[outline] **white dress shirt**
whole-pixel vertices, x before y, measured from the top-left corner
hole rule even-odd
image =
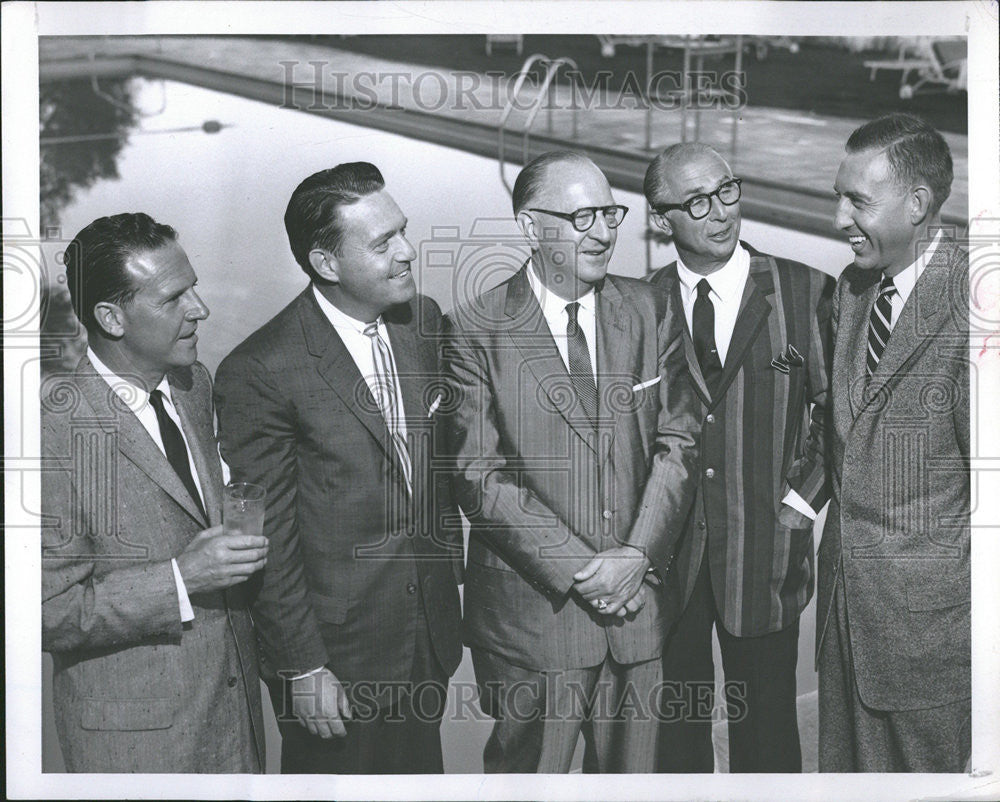
[[[693,308],[697,295],[697,284],[705,278],[712,287],[709,296],[714,308],[714,330],[716,346],[721,364],[724,365],[739,312],[746,283],[749,277],[750,254],[738,243],[728,262],[721,268],[706,276],[691,271],[678,257],[677,266],[683,308],[689,332],[692,331]]]
[[[155,410],[149,402],[149,393],[143,388],[116,374],[88,347],[87,355],[95,370],[137,418],[162,453],[166,455]],[[193,459],[190,445],[173,402],[168,381],[165,376],[156,389],[160,390],[165,400],[164,409],[180,432],[187,451],[189,467],[203,507],[205,506],[199,475]],[[176,559],[170,559],[178,595],[180,616],[182,622],[192,621],[195,616]]]
[[[939,229],[934,238],[924,252],[912,263],[892,279],[897,292],[891,297],[891,318],[889,322],[890,333],[896,323],[917,281],[936,251],[943,233]]]
[[[369,323],[354,319],[336,307],[313,284],[313,293],[321,309],[342,340],[373,396],[379,398],[378,380],[372,350],[372,339],[363,332]],[[394,354],[388,332],[381,315],[378,319],[378,333],[387,345],[391,357],[396,387],[396,397],[399,404],[399,433],[405,440],[406,436],[405,412]]]
[[[564,365],[569,372],[569,363],[567,329],[569,318],[566,307],[569,302],[547,288],[538,277],[532,263],[526,272],[530,288],[538,301],[543,315]],[[596,327],[596,294],[592,287],[589,291],[575,301],[580,304],[577,314],[577,324],[585,336],[596,387],[597,382]]]

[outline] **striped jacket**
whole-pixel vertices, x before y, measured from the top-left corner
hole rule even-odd
[[[727,631],[737,637],[751,637],[779,631],[794,623],[812,596],[814,553],[811,528],[792,531],[776,520],[781,502],[791,487],[817,511],[827,502],[829,492],[823,456],[823,431],[831,353],[831,300],[835,281],[828,275],[799,263],[763,254],[741,242],[751,255],[750,272],[716,396],[710,399],[686,326],[685,346],[691,379],[702,404],[702,471],[695,504],[677,546],[671,573],[687,605],[707,543],[711,582],[717,609]],[[675,262],[651,274],[647,280],[669,294],[680,309],[680,286]]]

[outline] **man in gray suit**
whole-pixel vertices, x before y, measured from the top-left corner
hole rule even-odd
[[[856,257],[838,280],[834,301],[833,413],[832,418],[832,500],[820,549],[818,578],[819,761],[820,771],[962,771],[970,755],[970,612],[968,258],[940,225],[940,208],[951,190],[952,162],[946,142],[929,124],[912,115],[894,114],[865,124],[852,133],[834,185],[839,199],[835,224],[847,236]]]
[[[243,582],[264,566],[268,546],[264,537],[224,533],[221,523],[222,471],[214,438],[210,375],[196,359],[197,326],[209,313],[195,290],[196,276],[173,230],[143,214],[122,214],[95,220],[78,234],[66,251],[67,276],[74,310],[88,331],[88,351],[73,374],[51,376],[43,388],[42,421],[43,474],[42,647],[53,655],[56,725],[66,764],[72,772],[261,772],[265,765],[256,646]]]
[[[532,256],[517,274],[453,312],[444,365],[453,393],[452,445],[457,461],[456,494],[471,523],[465,595],[465,640],[471,647],[482,706],[497,721],[483,755],[486,772],[567,772],[582,729],[588,744],[585,769],[604,772],[650,772],[654,765],[657,722],[650,707],[660,678],[660,651],[668,622],[656,575],[669,567],[668,533],[681,530],[693,499],[699,423],[682,347],[683,314],[647,283],[606,273],[626,207],[616,205],[604,174],[584,155],[564,151],[545,154],[524,167],[513,187],[513,208]]]

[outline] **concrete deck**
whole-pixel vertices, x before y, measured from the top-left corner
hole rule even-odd
[[[40,75],[42,82],[98,75],[136,74],[182,81],[456,147],[487,156],[498,156],[498,127],[511,81],[507,76],[460,72],[363,55],[305,41],[207,37],[44,37],[40,39]],[[861,121],[747,106],[737,111],[707,110],[700,114],[700,139],[729,155],[735,114],[737,149],[732,161],[735,172],[744,178],[744,214],[749,218],[839,239],[832,225],[834,204],[832,186],[847,137]],[[572,132],[571,94],[568,87],[555,88],[550,128],[548,111],[538,113],[525,154],[521,134],[528,113],[515,111],[509,120],[505,151],[507,161],[516,164],[554,146],[585,148],[608,174],[614,186],[638,192],[647,162],[657,150],[681,139],[681,111],[653,109],[650,128],[651,149],[646,149],[646,114],[636,95],[597,95],[578,112],[576,136]],[[946,223],[964,227],[968,217],[968,137],[945,133],[955,161],[955,183],[942,212]],[[694,112],[688,112],[688,138],[693,138]],[[526,86],[521,95],[526,106],[531,94]]]

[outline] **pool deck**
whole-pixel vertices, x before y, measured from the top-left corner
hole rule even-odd
[[[461,72],[373,57],[308,42],[207,36],[186,37],[42,37],[40,41],[40,81],[134,74],[181,81],[459,148],[485,156],[499,157],[498,129],[511,80],[498,74]],[[834,205],[832,186],[847,137],[863,120],[827,117],[792,111],[746,106],[735,111],[712,109],[700,112],[700,139],[730,157],[733,126],[737,127],[737,149],[731,160],[735,172],[744,178],[744,213],[748,218],[840,239],[832,224]],[[649,121],[650,149],[646,148],[647,115],[636,94],[593,95],[579,110],[574,134],[569,87],[555,88],[550,128],[548,111],[542,109],[535,120],[527,147],[521,133],[528,112],[515,110],[508,121],[504,156],[510,166],[556,146],[586,149],[618,188],[640,192],[646,164],[659,149],[681,140],[682,114],[677,109],[654,108]],[[944,222],[964,228],[968,216],[968,137],[945,132],[956,165],[952,193],[943,208]],[[688,139],[693,136],[695,112],[687,111]],[[505,175],[509,183],[517,169],[508,166]],[[526,106],[530,97],[527,86],[521,96]]]

